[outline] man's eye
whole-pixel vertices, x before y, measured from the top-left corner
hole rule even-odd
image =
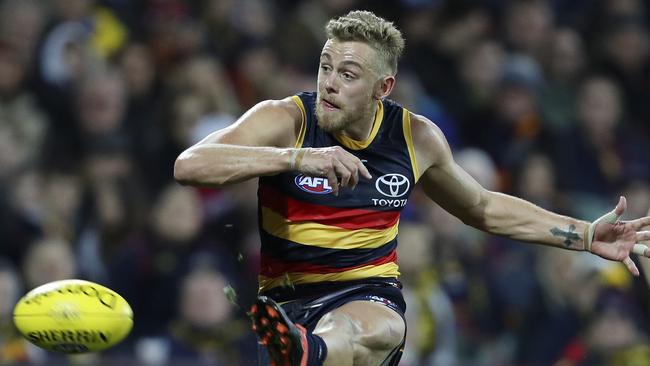
[[[343,73],[342,76],[345,80],[352,80],[354,79],[354,75],[353,75],[349,73]]]

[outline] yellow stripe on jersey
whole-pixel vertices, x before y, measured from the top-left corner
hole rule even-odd
[[[259,276],[260,292],[276,287],[328,281],[344,281],[355,280],[373,277],[386,277],[395,278],[400,275],[397,264],[393,262],[375,266],[371,265],[336,273],[315,274],[309,273],[288,273],[284,276],[271,278]]]
[[[365,229],[351,230],[310,222],[293,222],[285,218],[267,207],[262,207],[263,229],[268,233],[276,237],[309,246],[338,249],[375,248],[382,246],[397,237],[399,220],[390,228],[381,230],[371,229]]]
[[[419,180],[420,176],[419,168],[418,168],[414,146],[411,129],[410,116],[410,112],[405,108],[403,108],[403,133],[406,141],[413,171],[416,182]]]
[[[293,96],[292,98],[301,111],[302,120],[301,125],[301,127],[298,138],[295,145],[295,148],[301,148],[304,141],[304,139],[306,132],[306,113],[304,105],[301,99],[297,96]]]
[[[362,141],[355,140],[345,135],[338,133],[334,135],[337,140],[346,147],[353,150],[359,150],[363,149],[367,147],[371,144],[378,132],[382,123],[384,115],[384,108],[381,99],[378,103],[378,108],[376,113],[375,118],[371,132],[366,140]]]

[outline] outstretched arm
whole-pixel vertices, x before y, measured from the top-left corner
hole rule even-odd
[[[287,171],[298,171],[311,176],[328,178],[334,194],[338,194],[339,187],[355,187],[360,175],[368,179],[372,177],[358,158],[338,146],[319,148],[297,148],[296,144],[304,124],[302,113],[291,97],[281,100],[261,102],[247,112],[231,126],[215,132],[179,155],[174,165],[174,177],[182,184],[217,187],[261,176],[273,175]]]
[[[478,184],[473,178],[454,162],[450,149],[442,133],[434,124],[422,117],[414,115],[412,119],[412,129],[416,152],[416,159],[424,172],[421,178],[424,190],[430,198],[467,224],[490,233],[521,241],[536,243],[573,250],[589,250],[604,258],[623,262],[633,274],[638,275],[638,270],[629,256],[636,242],[650,239],[650,233],[639,230],[645,225],[650,224],[650,217],[627,222],[618,222],[614,224],[602,222],[596,223],[593,237],[589,236],[590,223],[554,213],[537,206],[527,201],[505,194],[489,191]],[[625,202],[623,198],[615,210],[621,213],[625,210]],[[650,256],[650,251],[645,251],[645,256]]]
[[[232,125],[211,134],[203,140],[181,153],[175,162],[174,177],[183,184],[209,186],[221,186],[246,180],[254,177],[275,174],[290,169],[291,148],[295,143],[300,130],[302,116],[299,109],[290,98],[279,101],[267,101],[259,103],[247,112]]]

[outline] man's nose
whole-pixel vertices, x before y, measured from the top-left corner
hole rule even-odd
[[[334,93],[338,92],[338,90],[337,77],[335,73],[331,73],[325,78],[324,83],[325,88],[328,93]]]

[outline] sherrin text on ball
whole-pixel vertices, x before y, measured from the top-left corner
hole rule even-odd
[[[101,351],[113,346],[123,340],[129,333],[133,325],[133,311],[124,298],[114,291],[104,286],[85,280],[70,279],[52,282],[34,289],[21,298],[14,309],[14,321],[17,328],[25,338],[34,344],[47,350],[66,353],[80,353]]]

